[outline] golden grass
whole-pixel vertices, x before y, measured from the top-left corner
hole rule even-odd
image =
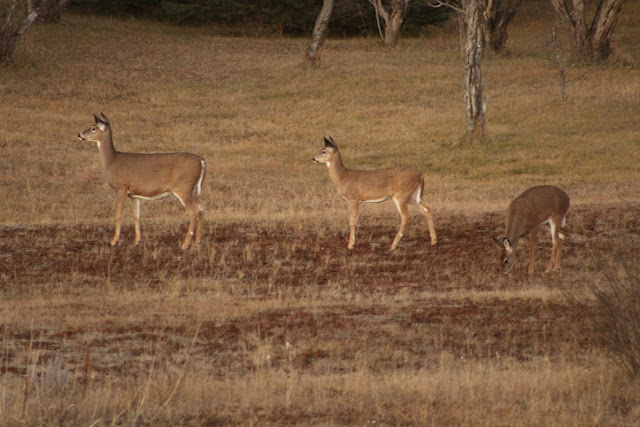
[[[327,215],[316,205],[333,201],[325,172],[308,161],[321,145],[321,136],[331,134],[343,148],[346,164],[356,167],[378,167],[403,164],[423,170],[428,178],[428,197],[436,210],[499,210],[525,186],[550,181],[566,187],[571,195],[585,192],[585,199],[574,197],[574,203],[628,199],[637,194],[638,132],[635,128],[640,84],[636,70],[616,64],[599,67],[576,66],[575,75],[589,71],[585,78],[569,85],[569,101],[561,102],[558,78],[548,59],[553,54],[544,44],[550,30],[544,20],[513,27],[509,52],[504,55],[488,55],[484,62],[488,139],[475,146],[458,146],[463,130],[460,66],[455,33],[447,26],[435,37],[405,40],[397,50],[387,50],[371,40],[329,40],[319,69],[309,69],[303,64],[304,39],[243,39],[208,36],[206,29],[185,29],[140,22],[69,16],[67,26],[37,26],[21,44],[15,65],[0,71],[3,115],[2,142],[3,223],[95,220],[111,213],[111,200],[104,188],[94,147],[76,141],[73,136],[91,123],[90,113],[103,111],[113,120],[115,144],[125,151],[192,150],[208,159],[210,171],[204,192],[215,214],[237,219],[257,217]],[[638,32],[631,19],[638,13],[630,6],[618,30],[627,37],[616,41],[616,48],[628,56],[634,53],[631,41]],[[65,194],[44,201],[37,194]]]
[[[382,375],[358,368],[354,373],[308,375],[292,370],[259,366],[254,373],[231,379],[221,379],[215,376],[185,374],[182,378],[180,371],[162,370],[158,372],[152,370],[135,381],[114,379],[85,391],[80,388],[55,396],[56,385],[39,386],[27,408],[40,423],[49,424],[74,420],[87,424],[134,424],[138,422],[169,424],[236,424],[240,419],[242,424],[299,424],[339,424],[361,425],[370,424],[457,425],[481,424],[486,425],[575,425],[624,424],[626,418],[608,408],[599,395],[604,390],[616,395],[620,401],[621,411],[629,411],[629,405],[637,404],[636,390],[614,390],[613,380],[602,366],[588,369],[550,363],[542,360],[523,364],[507,360],[492,362],[475,362],[444,360],[443,367],[427,370],[404,370]],[[180,391],[180,399],[172,399],[170,392],[177,386]],[[206,371],[206,366],[194,365],[189,370]],[[176,384],[179,378],[188,382],[189,388]],[[208,416],[185,416],[180,414],[212,414]],[[75,413],[92,415],[78,418]],[[8,405],[21,405],[19,400]],[[633,418],[639,415],[632,408]],[[20,387],[19,382],[9,385]],[[45,402],[49,405],[36,405]]]
[[[548,46],[553,17],[548,1],[527,2],[514,24],[506,53],[486,55],[483,65],[487,103],[487,137],[473,144],[460,143],[464,127],[458,37],[452,24],[432,29],[428,37],[402,40],[396,49],[386,49],[372,39],[328,40],[319,68],[304,65],[305,39],[220,37],[211,28],[182,28],[147,22],[67,15],[67,25],[35,26],[21,42],[13,65],[0,70],[0,234],[0,309],[1,333],[0,424],[192,424],[243,424],[620,425],[637,423],[640,417],[637,388],[614,369],[588,323],[594,300],[586,287],[614,269],[619,256],[637,257],[640,147],[636,120],[640,112],[640,8],[633,2],[626,5],[616,32],[614,61],[603,66],[577,65],[570,73],[586,77],[569,84],[569,100],[563,102]],[[192,151],[208,159],[203,197],[207,205],[205,242],[199,250],[177,251],[187,216],[177,201],[142,203],[142,245],[133,248],[130,209],[126,209],[122,245],[112,248],[107,245],[113,226],[113,196],[103,179],[95,146],[77,141],[75,135],[92,123],[92,113],[104,112],[112,121],[116,147],[126,151]],[[440,241],[431,249],[424,226],[414,218],[397,253],[386,252],[399,221],[391,203],[364,207],[355,251],[346,251],[346,208],[328,180],[326,168],[310,163],[327,135],[335,137],[348,167],[367,168],[406,165],[426,173],[426,200],[433,210]],[[503,211],[510,200],[528,186],[542,183],[560,184],[573,197],[562,269],[558,274],[524,277],[524,252],[512,277],[497,276],[490,236],[501,232]],[[535,260],[538,272],[550,251],[547,232],[541,234]]]
[[[25,358],[26,376],[3,375],[1,396],[3,425],[21,422],[52,424],[134,423],[171,424],[239,423],[244,424],[298,423],[309,424],[426,424],[547,425],[624,424],[639,417],[636,384],[626,384],[611,372],[610,362],[597,352],[574,353],[570,351],[522,357],[503,353],[499,347],[480,357],[468,351],[454,352],[438,345],[449,338],[447,331],[430,332],[437,342],[422,355],[414,355],[405,346],[376,340],[373,347],[359,346],[359,339],[346,330],[332,329],[336,336],[320,340],[296,334],[293,320],[260,323],[259,316],[284,310],[282,300],[245,301],[218,295],[187,295],[129,292],[124,297],[117,295],[75,299],[73,309],[69,311],[69,298],[40,299],[18,302],[4,318],[3,353]],[[380,332],[401,340],[404,334],[420,339],[415,332],[389,329],[403,312],[399,308],[381,318],[371,315],[368,321],[378,325]],[[323,313],[323,304],[288,299],[285,304],[289,313]],[[391,297],[352,303],[343,316],[345,322],[361,308],[378,306],[393,307]],[[243,317],[255,319],[233,345],[239,348],[227,354],[224,343]],[[51,355],[58,331],[71,332],[54,354],[64,355],[66,361],[58,366]],[[29,333],[18,348],[9,343],[14,330]],[[474,348],[474,337],[461,335],[460,348]],[[86,344],[86,353],[64,348],[79,340]],[[103,324],[112,326],[105,332]]]

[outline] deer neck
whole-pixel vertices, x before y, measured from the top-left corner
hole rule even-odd
[[[98,143],[100,158],[103,169],[105,169],[113,162],[116,152],[116,151],[113,145],[111,132],[109,129],[104,135],[104,137]]]
[[[329,170],[329,176],[331,180],[334,184],[338,184],[342,180],[346,173],[347,173],[348,169],[344,167],[341,157],[338,152],[332,162],[326,163]]]
[[[510,244],[514,250],[518,246],[518,242],[521,236],[528,231],[524,225],[524,221],[516,215],[514,214],[510,219],[506,225],[506,238],[509,240]]]

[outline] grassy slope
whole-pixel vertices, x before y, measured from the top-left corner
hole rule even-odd
[[[111,214],[112,197],[103,185],[94,147],[75,142],[74,135],[92,122],[91,112],[103,111],[113,120],[115,144],[125,151],[189,150],[205,155],[211,168],[204,191],[217,218],[264,219],[315,214],[322,216],[343,206],[332,193],[324,170],[308,161],[322,145],[321,136],[331,134],[342,147],[346,163],[354,167],[378,167],[401,164],[424,170],[429,182],[428,197],[434,210],[473,211],[499,210],[524,187],[546,181],[566,187],[576,203],[608,202],[638,198],[638,129],[640,79],[636,70],[616,62],[611,65],[573,68],[569,77],[589,73],[569,86],[569,101],[561,103],[558,76],[548,60],[553,53],[545,44],[550,35],[551,12],[538,1],[524,9],[512,29],[508,51],[498,56],[488,54],[483,64],[489,137],[475,146],[458,145],[464,128],[459,55],[454,28],[435,28],[430,38],[405,40],[394,50],[385,49],[372,40],[329,40],[319,69],[311,70],[303,64],[304,39],[244,39],[210,36],[207,29],[183,29],[156,24],[87,17],[68,16],[68,25],[35,27],[23,41],[13,66],[0,70],[3,122],[0,139],[5,154],[0,160],[3,206],[0,223],[94,221]],[[615,45],[619,57],[633,64],[638,61],[638,10],[629,4],[621,20]]]

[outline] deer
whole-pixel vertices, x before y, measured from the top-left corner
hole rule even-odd
[[[133,153],[117,151],[113,144],[110,120],[102,112],[100,117],[94,114],[95,124],[76,135],[81,140],[97,143],[101,164],[107,183],[116,193],[116,223],[113,237],[109,243],[113,246],[119,241],[122,215],[127,196],[134,202],[135,246],[141,241],[140,216],[141,200],[157,200],[174,195],[189,213],[189,226],[182,246],[183,250],[190,246],[195,231],[195,244],[199,245],[202,238],[202,232],[204,209],[199,197],[206,172],[206,160],[198,155],[184,152],[170,153]]]
[[[560,266],[561,245],[565,237],[561,230],[565,227],[567,214],[570,203],[570,199],[566,192],[556,186],[548,185],[539,185],[527,189],[509,204],[505,217],[505,236],[501,240],[493,236],[493,240],[500,249],[500,256],[503,274],[509,273],[514,265],[516,249],[520,238],[529,235],[529,255],[528,274],[534,274],[533,255],[537,232],[540,225],[549,223],[552,242],[551,257],[546,268],[546,272],[558,270]]]
[[[410,168],[399,167],[383,169],[365,170],[348,169],[344,165],[337,145],[330,135],[329,139],[324,138],[325,146],[313,159],[313,163],[323,163],[327,166],[330,179],[335,186],[339,195],[348,203],[350,232],[348,249],[353,249],[355,244],[355,232],[361,203],[378,203],[393,199],[401,217],[400,228],[393,241],[390,250],[395,250],[403,236],[406,225],[411,217],[408,206],[411,202],[417,204],[420,212],[426,221],[429,230],[431,245],[436,245],[437,238],[430,208],[422,201],[424,188],[424,176],[419,172]]]

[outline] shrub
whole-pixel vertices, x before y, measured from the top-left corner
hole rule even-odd
[[[323,0],[139,0],[128,1],[120,0],[105,0],[97,2],[90,0],[75,0],[72,4],[77,10],[92,11],[103,14],[118,16],[133,16],[159,20],[180,25],[220,24],[232,26],[245,25],[285,35],[309,35],[313,29],[317,17],[322,6]],[[374,35],[378,32],[374,7],[366,0],[336,0],[330,26],[330,33],[338,36],[365,35]],[[421,33],[427,26],[444,21],[448,16],[445,8],[435,9],[430,7],[425,3],[411,2],[406,16],[403,32],[406,35]]]
[[[598,308],[595,319],[597,332],[604,346],[614,361],[624,369],[632,378],[636,378],[640,372],[640,267],[624,263],[619,274],[606,274],[603,284],[591,286],[598,304]]]

